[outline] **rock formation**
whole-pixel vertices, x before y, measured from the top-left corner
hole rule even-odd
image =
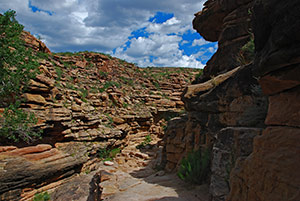
[[[299,145],[300,135],[300,106],[299,102],[300,98],[300,42],[299,38],[300,24],[300,2],[296,1],[275,1],[277,0],[264,1],[256,0],[253,12],[253,24],[256,48],[255,67],[253,70],[256,75],[260,77],[259,82],[263,91],[269,97],[269,107],[265,123],[267,127],[260,136],[254,139],[253,153],[243,162],[239,161],[231,176],[231,191],[227,201],[244,200],[274,200],[272,201],[286,200],[295,201],[300,199],[300,175],[298,169],[300,165],[300,149]]]
[[[205,39],[213,42],[218,41],[218,50],[207,63],[202,76],[196,82],[203,82],[208,80],[212,77],[226,72],[240,65],[237,58],[241,48],[251,37],[250,30],[250,9],[253,3],[253,0],[245,0],[237,1],[231,0],[227,1],[217,0],[209,0],[204,3],[204,7],[203,10],[195,14],[195,17],[193,21],[193,26],[199,33]]]
[[[35,129],[42,129],[42,138],[28,145],[22,142],[13,143],[1,138],[0,147],[0,200],[18,200],[21,196],[22,200],[30,200],[36,192],[47,191],[52,192],[60,186],[69,183],[70,179],[85,172],[96,170],[100,163],[98,158],[99,150],[119,147],[124,149],[123,156],[118,158],[121,164],[129,158],[136,158],[134,163],[128,164],[127,168],[146,164],[143,153],[139,152],[135,147],[144,140],[147,135],[151,136],[152,140],[158,142],[163,135],[163,127],[166,123],[166,119],[181,114],[184,109],[180,96],[185,86],[200,72],[196,69],[172,68],[140,68],[135,65],[107,55],[89,52],[57,54],[51,53],[45,45],[27,32],[23,32],[21,37],[25,40],[27,48],[32,48],[39,56],[40,72],[35,79],[30,80],[29,87],[23,95],[24,100],[21,105],[22,109],[35,115],[39,119]],[[87,182],[81,188],[88,188],[93,177],[82,175],[82,180]],[[133,155],[131,150],[126,154],[126,147],[135,148]],[[61,194],[55,193],[56,198]]]
[[[265,201],[274,200],[299,200],[300,175],[297,170],[299,166],[299,124],[300,77],[299,70],[299,26],[300,19],[299,12],[300,4],[296,1],[285,2],[276,0],[264,1],[260,0],[252,1],[231,1],[208,0],[202,12],[197,13],[193,23],[195,29],[206,39],[210,41],[218,41],[219,47],[205,68],[204,73],[193,85],[187,87],[182,96],[187,111],[187,115],[171,120],[165,133],[165,140],[164,159],[167,170],[173,170],[180,165],[180,160],[191,150],[206,147],[210,147],[212,151],[211,159],[210,192],[212,201],[257,200]],[[253,62],[247,64],[239,63],[237,57],[241,55],[241,50],[247,42],[251,40],[252,34],[248,32],[253,30],[256,54]]]

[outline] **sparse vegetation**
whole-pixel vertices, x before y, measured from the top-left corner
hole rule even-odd
[[[112,158],[115,158],[117,154],[121,152],[121,149],[119,148],[107,149],[109,148],[102,148],[98,149],[97,153],[97,157],[104,160],[105,161],[110,161],[114,159]]]
[[[187,182],[198,184],[202,184],[207,181],[210,171],[210,150],[208,149],[203,150],[203,152],[200,148],[199,150],[189,153],[186,157],[182,159],[177,175],[179,176],[179,178]]]
[[[43,192],[35,194],[34,199],[33,197],[33,201],[49,201],[50,199],[50,194],[49,196],[48,192]]]
[[[146,145],[150,145],[149,144],[152,140],[151,135],[149,134],[147,136],[146,134],[144,141],[140,143],[142,144],[137,145],[136,148],[139,149],[145,148]]]
[[[241,65],[245,65],[251,63],[253,60],[255,56],[255,49],[254,38],[251,34],[250,40],[242,47],[240,51],[237,59],[238,61]]]

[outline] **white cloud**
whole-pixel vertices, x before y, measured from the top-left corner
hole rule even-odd
[[[144,66],[162,65],[163,66],[204,66],[200,62],[196,60],[197,55],[183,56],[183,51],[179,49],[179,44],[182,39],[180,36],[185,32],[192,29],[191,23],[195,13],[202,9],[202,5],[205,0],[128,0],[39,0],[32,0],[31,4],[41,9],[53,12],[52,16],[45,12],[33,12],[29,7],[29,0],[9,0],[0,2],[0,12],[2,13],[9,9],[17,10],[17,19],[25,26],[25,30],[29,30],[31,33],[40,35],[51,51],[69,51],[90,50],[111,53],[113,49],[117,49],[115,55]],[[154,33],[147,38],[143,37],[132,39],[130,47],[125,51],[123,49],[125,43],[133,31],[141,28],[146,26],[146,31]],[[159,11],[170,13],[174,13],[174,17],[161,24],[152,23],[147,20]],[[193,41],[193,45],[199,45],[204,42],[200,40]],[[150,54],[156,58],[151,62],[149,58]]]
[[[195,39],[192,44],[192,46],[201,46],[207,44],[208,44],[210,43],[202,38],[198,39]]]

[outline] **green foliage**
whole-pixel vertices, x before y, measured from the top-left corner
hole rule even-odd
[[[180,167],[177,174],[178,174],[179,178],[185,181],[192,183],[198,184],[202,184],[207,181],[209,173],[210,173],[210,151],[207,149],[202,152],[200,148],[199,150],[188,153],[187,157],[183,158],[181,162]]]
[[[40,192],[42,193],[35,194],[34,199],[33,197],[33,201],[49,201],[50,199],[50,194],[49,196],[48,192]]]
[[[145,147],[146,145],[150,145],[149,144],[152,140],[151,135],[149,134],[146,136],[145,137],[144,141],[140,144],[136,146],[137,149],[141,149]]]
[[[24,140],[22,141],[28,142],[40,137],[40,132],[32,130],[32,126],[37,123],[37,120],[32,112],[28,114],[21,109],[19,109],[20,102],[18,100],[15,104],[11,104],[9,107],[5,108],[3,115],[3,119],[1,119],[0,136],[18,143],[19,140]]]
[[[160,87],[159,83],[157,82],[153,82],[153,85],[159,90],[161,90]]]
[[[251,36],[250,40],[242,47],[239,53],[239,55],[237,59],[238,61],[241,65],[245,65],[248,64],[254,60],[255,54],[255,49],[254,38],[255,37]]]
[[[21,94],[27,89],[30,79],[35,78],[38,71],[38,65],[37,58],[30,49],[25,48],[25,42],[20,37],[23,30],[23,26],[19,24],[15,18],[16,12],[12,10],[8,10],[4,15],[0,15],[0,76],[1,83],[0,88],[0,106],[5,108],[3,115],[0,118],[0,137],[17,142],[21,140],[28,142],[40,136],[40,132],[36,132],[31,129],[32,126],[37,123],[37,120],[33,114],[28,114],[20,108]]]
[[[87,89],[82,88],[78,89],[80,90],[80,94],[81,98],[82,101],[86,102],[86,97],[87,97],[89,93]]]
[[[36,58],[31,51],[24,46],[24,41],[20,37],[22,31],[24,27],[18,23],[15,18],[16,11],[10,10],[4,13],[4,15],[0,16],[0,78],[1,82],[0,89],[0,106],[7,107],[11,103],[15,102],[19,97],[22,92],[27,88],[29,80],[36,77],[38,70],[38,63],[36,62]]]
[[[199,77],[200,79],[200,77],[203,73],[203,70],[199,71],[199,72],[195,77],[196,81]]]
[[[56,80],[59,81],[60,81],[63,74],[63,72],[61,68],[57,66],[55,68],[57,76]]]
[[[104,148],[100,148],[102,149],[98,149],[97,154],[97,156],[105,161],[109,161],[113,160],[113,157],[114,159],[116,155],[121,152],[121,149],[119,148],[110,149]]]
[[[121,86],[119,83],[112,81],[106,81],[102,88],[99,88],[99,92],[101,92],[101,93],[105,91],[110,87],[113,87],[114,86],[118,88]]]

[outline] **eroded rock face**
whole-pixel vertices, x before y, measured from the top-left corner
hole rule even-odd
[[[254,137],[260,135],[263,128],[267,110],[268,100],[262,93],[262,91],[257,81],[253,76],[252,71],[252,65],[248,65],[233,70],[218,76],[211,80],[204,83],[188,86],[183,95],[183,99],[187,112],[187,116],[171,120],[165,133],[165,152],[166,170],[170,171],[176,169],[179,165],[182,158],[190,151],[204,147],[209,147],[212,151],[212,157],[210,187],[210,192],[213,200],[217,201],[225,199],[230,189],[229,180],[231,171],[235,166],[237,160],[243,160],[252,153],[252,143]]]
[[[99,53],[84,52],[73,54],[59,54],[51,53],[43,43],[27,32],[23,32],[22,36],[25,41],[25,46],[34,49],[33,53],[43,52],[42,57],[38,61],[40,74],[30,81],[22,100],[21,108],[29,113],[34,113],[38,120],[34,128],[42,130],[42,139],[36,141],[31,144],[9,142],[1,137],[0,144],[0,200],[31,200],[35,193],[46,191],[53,192],[54,200],[83,199],[93,199],[87,191],[90,187],[89,182],[94,179],[90,175],[86,177],[85,173],[99,169],[99,150],[117,148],[123,149],[129,145],[135,149],[129,152],[126,157],[119,157],[119,163],[126,163],[131,156],[139,155],[140,160],[133,160],[129,162],[128,167],[137,166],[145,166],[145,160],[150,160],[144,153],[137,153],[137,147],[144,141],[146,136],[151,136],[152,143],[160,141],[164,132],[162,126],[166,124],[166,120],[169,116],[181,114],[185,106],[180,98],[181,94],[188,82],[192,80],[199,70],[182,68],[140,68],[131,63]],[[69,186],[70,191],[64,195],[65,186]],[[82,179],[84,185],[75,188]],[[3,112],[5,108],[0,108],[0,118]],[[80,173],[79,179],[71,180]],[[95,189],[99,190],[99,184],[95,185]],[[154,147],[154,143],[147,147]],[[58,187],[61,190],[55,191]]]
[[[300,177],[298,169],[300,165],[299,155],[300,151],[299,142],[300,138],[299,103],[300,91],[299,82],[300,78],[299,70],[300,56],[299,49],[300,45],[299,40],[300,14],[299,15],[300,2],[296,1],[280,1],[274,0],[266,1],[256,0],[254,8],[254,18],[253,23],[254,27],[255,41],[257,52],[255,60],[256,65],[254,71],[257,76],[260,76],[260,83],[264,92],[269,96],[269,109],[265,123],[267,127],[260,136],[254,139],[253,153],[243,162],[239,162],[231,175],[231,191],[227,201],[248,200],[261,200],[263,201],[272,200],[276,201],[283,200],[295,201],[300,199]]]
[[[83,152],[75,154],[71,154],[59,148],[54,148],[50,145],[44,144],[40,144],[40,145],[22,148],[12,147],[2,147],[2,152],[0,152],[0,188],[1,200],[16,200],[21,197],[24,189],[33,189],[41,186],[64,178],[72,175],[77,172],[80,172],[83,163],[87,161],[87,157],[85,157]]]
[[[249,29],[250,31],[250,22],[251,8],[254,0],[240,0],[242,1],[230,0],[226,1],[220,0],[208,0],[204,5],[203,10],[195,14],[195,17],[193,21],[193,26],[201,36],[205,39],[213,42],[218,41],[218,50],[207,63],[202,76],[197,81],[197,83],[207,81],[213,76],[219,75],[240,65],[237,59],[240,49],[250,38]]]

